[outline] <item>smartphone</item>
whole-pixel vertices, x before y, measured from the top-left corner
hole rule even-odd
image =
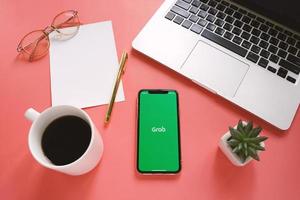
[[[178,93],[174,90],[141,90],[138,95],[138,114],[137,137],[137,171],[143,174],[172,174],[179,173],[181,169],[180,135],[178,104]]]

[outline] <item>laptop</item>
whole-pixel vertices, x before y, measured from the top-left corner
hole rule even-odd
[[[300,86],[299,82],[300,62],[300,16],[298,0],[275,1],[271,0],[234,0],[230,1],[214,0],[166,0],[156,12],[134,40],[132,44],[133,48],[173,70],[181,74],[199,85],[241,107],[282,130],[286,130],[290,127],[299,105],[300,99]]]

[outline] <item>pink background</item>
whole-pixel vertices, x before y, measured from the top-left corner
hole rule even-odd
[[[284,133],[245,111],[197,86],[181,76],[163,67],[154,61],[132,50],[131,45],[132,40],[162,2],[162,0],[75,0],[71,1],[63,0],[40,1],[36,0],[0,0],[0,92],[0,198],[4,200],[20,199],[24,200],[73,199],[97,200],[122,199],[173,199],[189,199],[248,200],[287,199],[291,200],[300,198],[300,145],[300,116],[298,112],[290,129]],[[111,122],[106,129],[103,125],[106,106],[97,107],[86,109],[101,133],[105,144],[104,156],[100,165],[87,175],[76,177],[69,176],[45,169],[35,162],[29,152],[27,144],[27,136],[31,123],[23,118],[23,112],[31,106],[40,112],[51,105],[50,90],[49,57],[30,63],[17,59],[16,47],[22,36],[32,30],[42,28],[50,24],[52,19],[57,13],[69,9],[78,9],[81,21],[85,23],[112,20],[119,57],[123,49],[129,52],[127,70],[123,78],[126,101],[115,105]],[[143,88],[168,88],[178,90],[180,97],[182,156],[182,173],[177,176],[142,176],[135,173],[136,137],[136,100],[138,91]],[[240,118],[253,121],[264,128],[263,135],[270,137],[266,144],[267,151],[261,154],[261,162],[254,162],[242,168],[237,168],[231,164],[218,148],[218,141],[230,124],[235,125]]]

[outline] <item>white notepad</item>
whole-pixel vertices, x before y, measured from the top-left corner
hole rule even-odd
[[[50,38],[50,61],[51,87],[52,105],[71,105],[82,108],[105,104],[109,103],[112,92],[119,67],[114,38],[112,24],[110,21],[90,24],[80,26],[78,33],[71,39],[63,41],[58,41]],[[116,101],[125,101],[122,84],[120,83],[119,89],[116,97]]]

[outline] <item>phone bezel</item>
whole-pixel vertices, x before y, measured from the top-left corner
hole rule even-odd
[[[137,171],[141,174],[153,174],[157,175],[162,174],[166,175],[167,174],[178,174],[181,170],[182,166],[181,165],[181,149],[180,130],[180,126],[179,107],[179,96],[177,91],[176,90],[162,89],[141,89],[138,94],[137,111],[137,151],[136,158],[137,162],[136,163],[136,167]],[[140,132],[139,128],[140,116],[140,96],[143,91],[148,91],[150,95],[151,94],[160,94],[164,93],[168,94],[170,92],[175,92],[176,94],[177,119],[178,135],[178,147],[179,165],[178,170],[174,171],[143,171],[139,169],[139,136]]]

